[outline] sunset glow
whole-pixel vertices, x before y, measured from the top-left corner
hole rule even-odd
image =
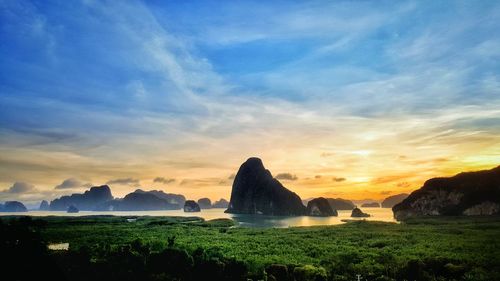
[[[121,197],[137,188],[156,189],[183,194],[190,200],[204,197],[229,199],[233,178],[242,162],[253,156],[261,158],[273,175],[286,174],[280,182],[303,198],[320,196],[379,200],[391,195],[416,190],[429,178],[494,167],[500,164],[500,8],[499,2],[393,2],[389,4],[355,2],[275,2],[268,6],[260,6],[265,2],[205,2],[201,4],[168,2],[160,7],[157,2],[115,1],[69,1],[30,3],[19,1],[2,1],[0,39],[0,201],[19,200],[32,205],[67,194],[84,191],[92,185],[110,184],[114,197]]]

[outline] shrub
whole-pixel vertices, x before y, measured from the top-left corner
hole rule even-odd
[[[303,265],[305,266],[295,267],[293,273],[293,274],[296,281],[326,281],[327,277],[327,274],[325,269],[321,267],[316,267],[312,265]]]

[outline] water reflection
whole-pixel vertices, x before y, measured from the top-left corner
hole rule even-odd
[[[340,210],[337,217],[311,217],[307,216],[287,217],[275,216],[253,215],[248,215],[228,214],[224,213],[224,209],[215,208],[213,209],[205,209],[200,212],[191,213],[187,213],[182,210],[146,211],[104,211],[100,212],[82,211],[78,213],[67,213],[63,211],[59,212],[55,211],[33,211],[22,213],[0,213],[0,215],[19,215],[42,216],[80,216],[103,215],[126,216],[197,216],[209,220],[219,218],[230,218],[236,221],[239,226],[248,227],[285,227],[304,226],[327,225],[335,225],[345,223],[341,220],[352,219],[357,219],[350,217],[351,211],[344,211]],[[391,208],[361,208],[364,212],[369,213],[371,217],[361,219],[390,222],[395,222]]]
[[[346,211],[340,210],[337,217],[315,217],[305,216],[283,217],[274,216],[252,215],[232,215],[232,219],[238,222],[240,226],[255,227],[284,227],[307,226],[332,225],[342,224],[346,220],[368,220],[375,221],[396,222],[393,217],[392,209],[387,208],[363,208],[363,211],[369,213],[372,217],[364,218],[350,218],[351,211]]]
[[[48,244],[48,246],[47,246],[49,250],[68,250],[69,248],[69,243],[56,243],[52,244]]]

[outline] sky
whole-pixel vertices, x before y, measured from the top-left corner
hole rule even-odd
[[[249,157],[260,157],[267,169],[287,187],[304,198],[321,196],[354,199],[382,199],[388,196],[417,189],[429,178],[500,166],[500,2],[496,1],[82,1],[0,1],[0,201],[17,200],[33,205],[43,199],[51,200],[62,195],[82,192],[91,186],[109,184],[115,197],[121,197],[138,188],[180,193],[193,200],[203,197],[229,199],[232,181],[240,165]]]

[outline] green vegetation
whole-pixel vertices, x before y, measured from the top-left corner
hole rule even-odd
[[[35,229],[44,243],[70,243],[70,251],[52,251],[48,253],[67,268],[81,272],[79,276],[84,276],[85,272],[79,265],[135,269],[141,272],[129,272],[126,277],[105,276],[108,280],[138,277],[144,280],[210,280],[209,275],[230,280],[245,280],[249,278],[257,280],[354,280],[358,273],[368,280],[500,280],[500,265],[497,260],[500,255],[500,218],[445,218],[413,219],[401,224],[359,221],[333,226],[302,227],[283,229],[234,227],[232,220],[222,219],[207,221],[194,217],[132,217],[99,216],[95,217],[46,217],[39,219],[23,219],[30,229]],[[12,218],[2,218],[3,229],[20,224],[20,219]],[[203,273],[200,278],[194,273]],[[79,261],[68,264],[75,259]]]

